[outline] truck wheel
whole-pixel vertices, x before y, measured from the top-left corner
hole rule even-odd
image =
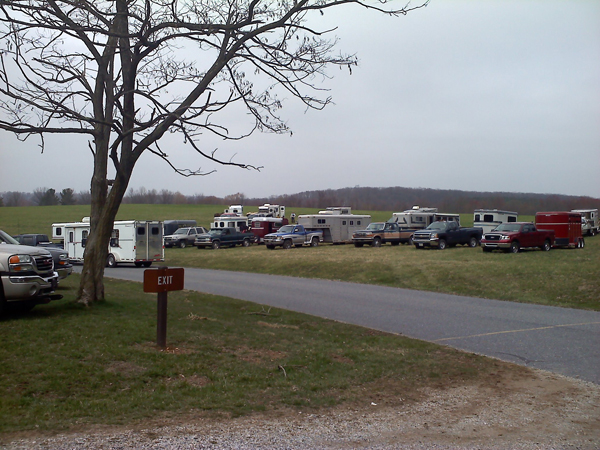
[[[220,241],[213,241],[211,247],[212,245],[212,249],[216,249],[215,250],[220,248],[221,246]]]
[[[373,241],[372,246],[375,247],[381,247],[382,243],[381,244],[381,239],[379,238],[375,238]]]
[[[478,239],[475,237],[471,237],[469,240],[468,245],[469,247],[473,248],[477,246],[478,244]]]
[[[440,239],[438,245],[439,250],[442,250],[446,249],[447,245],[446,241],[444,239]]]
[[[6,302],[2,286],[0,285],[0,317],[6,309]]]
[[[317,247],[319,244],[319,238],[317,237],[313,237],[311,241],[311,246],[313,247]]]
[[[551,245],[549,239],[545,240],[541,248],[541,250],[545,251],[549,251],[551,249]]]
[[[117,265],[116,259],[115,258],[113,254],[109,254],[107,258],[107,264],[106,262],[107,267],[112,268],[116,267]]]
[[[248,239],[244,239],[242,243],[242,246],[245,247],[249,247],[250,245],[250,240]]]
[[[187,244],[188,243],[184,240],[181,240],[179,243],[179,247],[181,248],[185,248]]]
[[[283,242],[283,249],[290,249],[292,246],[292,241],[288,239]]]
[[[407,243],[409,244],[407,245],[413,245],[413,239],[412,235],[411,235]]]
[[[510,246],[509,251],[512,253],[518,253],[520,249],[520,245],[518,241],[513,241]]]

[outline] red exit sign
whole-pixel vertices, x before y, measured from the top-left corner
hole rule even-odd
[[[149,293],[157,293],[171,291],[184,290],[184,268],[158,268],[156,269],[148,269],[144,271],[144,278],[143,291]]]

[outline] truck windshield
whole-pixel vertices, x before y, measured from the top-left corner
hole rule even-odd
[[[174,235],[187,235],[188,233],[189,228],[180,228],[174,232]]]
[[[428,226],[427,229],[434,230],[446,230],[447,226],[447,223],[445,222],[434,222]]]
[[[492,231],[498,231],[515,232],[519,231],[521,226],[520,224],[510,223],[504,223],[499,225]]]
[[[5,231],[0,230],[0,243],[11,244],[19,245],[19,242],[11,236],[4,232]]]
[[[380,231],[384,229],[385,225],[384,223],[371,223],[367,226],[367,230],[372,231]]]
[[[286,225],[279,228],[278,233],[291,233],[294,231],[295,225]]]

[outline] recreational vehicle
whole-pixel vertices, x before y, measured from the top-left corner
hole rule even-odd
[[[474,211],[474,222],[473,226],[482,228],[484,233],[490,232],[502,223],[512,223],[517,222],[518,214],[517,212],[499,210],[495,209],[478,209]]]
[[[600,233],[600,219],[598,215],[598,209],[581,209],[577,210],[572,210],[572,212],[580,213],[582,217],[582,233],[585,235],[593,236]]]
[[[163,233],[163,223],[158,221],[140,221],[130,220],[128,221],[115,221],[108,247],[107,267],[114,267],[121,263],[132,263],[139,267],[148,267],[154,262],[164,262]],[[89,218],[84,218],[82,222],[53,224],[53,238],[64,240],[64,248],[68,253],[69,260],[73,262],[83,262],[85,249],[89,237],[90,229]]]
[[[323,242],[336,244],[341,243],[351,243],[353,234],[356,230],[361,230],[371,223],[371,215],[359,215],[351,214],[351,207],[329,207],[325,210],[321,211],[317,214],[309,215],[299,215],[297,219],[297,223],[304,226],[305,229],[312,230],[322,230],[323,234]]]

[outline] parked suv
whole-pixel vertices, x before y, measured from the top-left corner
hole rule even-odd
[[[26,309],[30,309],[37,304],[45,303],[62,298],[62,295],[53,293],[57,283],[58,275],[54,270],[53,258],[49,251],[41,247],[32,247],[19,244],[9,235],[0,229],[0,314],[7,305],[20,305]]]
[[[201,227],[185,227],[178,229],[171,235],[164,236],[164,243],[165,247],[177,247],[184,248],[189,245],[193,247],[195,239],[199,235],[204,234],[208,232],[207,228]]]

